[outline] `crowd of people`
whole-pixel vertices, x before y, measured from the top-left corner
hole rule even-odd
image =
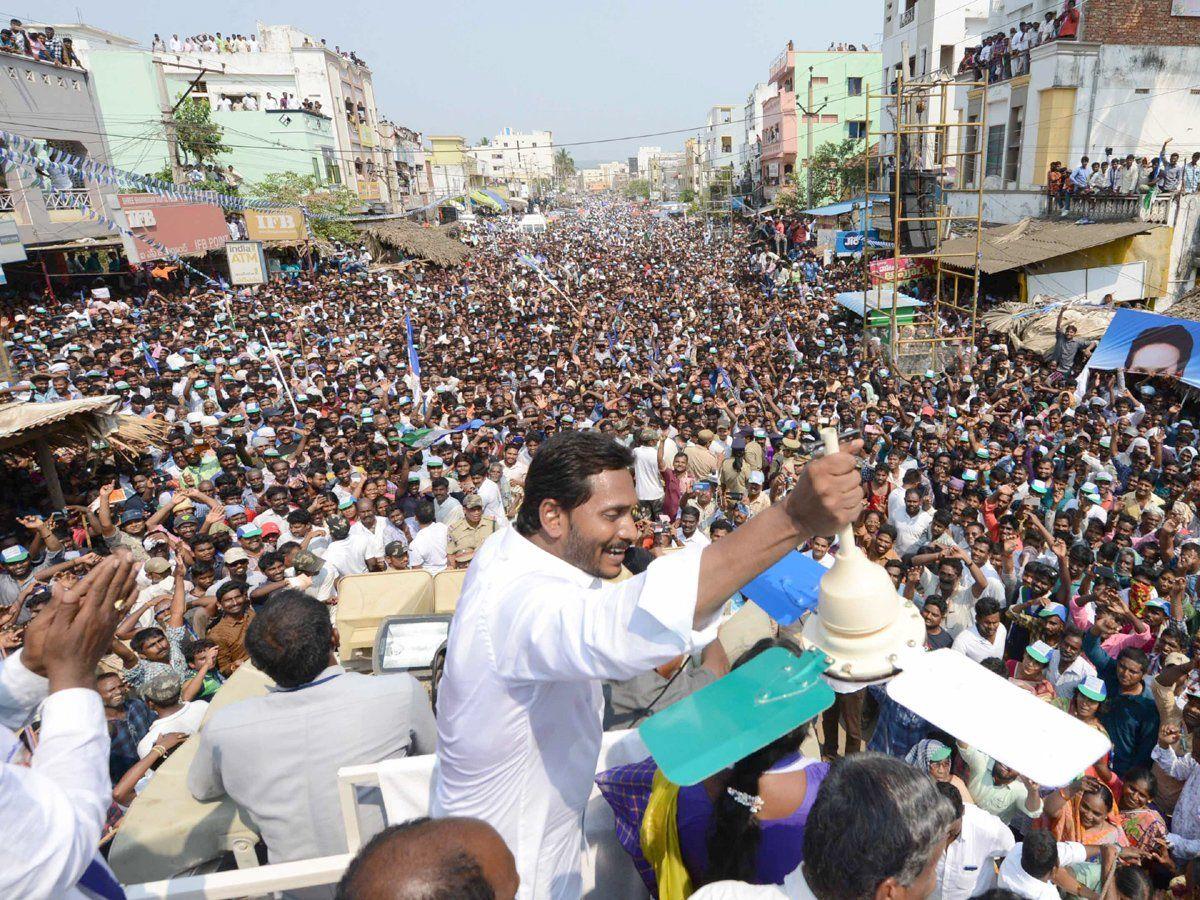
[[[1029,53],[1033,48],[1059,40],[1077,40],[1081,16],[1075,0],[1067,0],[1060,12],[1046,11],[1042,22],[1022,21],[1009,28],[1007,34],[1002,30],[984,37],[981,44],[967,48],[958,68],[958,74],[972,73],[975,80],[998,82],[1029,73]]]
[[[48,673],[46,629],[61,629],[63,597],[121,596],[107,638],[90,638],[66,683],[96,691],[109,746],[99,819],[112,828],[164,761],[189,739],[199,742],[188,785],[198,799],[232,798],[256,819],[273,862],[345,852],[334,777],[339,766],[438,751],[438,814],[469,817],[462,834],[494,826],[503,841],[472,864],[499,897],[515,864],[525,896],[569,897],[578,885],[577,835],[567,826],[590,788],[597,680],[605,683],[607,725],[626,729],[773,647],[798,652],[792,631],[769,627],[747,650],[713,642],[710,627],[747,609],[740,586],[789,548],[766,539],[786,524],[798,550],[831,566],[838,525],[850,521],[857,544],[922,611],[929,650],[950,648],[1109,737],[1113,748],[1070,785],[1043,787],[901,707],[879,686],[840,695],[830,711],[702,783],[668,795],[651,761],[600,776],[627,850],[658,897],[865,896],[889,878],[913,894],[963,898],[997,887],[1031,899],[1054,889],[1093,898],[1114,884],[1138,900],[1182,875],[1200,851],[1200,617],[1200,485],[1193,407],[1170,378],[1097,371],[1077,380],[1091,350],[1064,313],[1048,358],[988,334],[934,370],[893,372],[878,335],[832,301],[836,292],[860,288],[861,264],[830,259],[801,220],[761,221],[730,242],[706,241],[699,224],[653,218],[630,203],[591,200],[536,238],[490,222],[463,266],[372,272],[369,258],[222,295],[178,279],[120,290],[102,272],[70,294],[9,305],[10,400],[37,403],[108,394],[162,431],[140,456],[61,451],[57,463],[67,505],[53,509],[35,457],[7,456],[0,510],[0,694]],[[407,676],[361,676],[339,667],[330,615],[340,577],[371,572],[468,568],[435,715],[424,688]],[[909,838],[838,873],[825,860],[853,858],[837,826],[903,781],[926,804]],[[247,660],[277,683],[277,692],[206,715],[208,702]],[[588,598],[623,567],[639,577],[612,587],[613,610],[581,600],[527,631],[521,625],[575,590]],[[858,456],[817,457],[826,425],[862,442]],[[389,832],[366,849],[389,860],[429,823]],[[35,747],[27,710],[7,718],[15,749]],[[834,478],[854,504],[812,514],[828,497],[817,478]],[[693,589],[684,623],[663,598]],[[857,872],[867,893],[837,893],[836,882]],[[624,608],[654,620],[591,621]],[[46,700],[39,749],[59,721]],[[648,821],[676,836],[647,842]],[[366,879],[373,867],[361,860],[346,878]],[[544,695],[511,686],[551,682]],[[433,866],[431,849],[405,858]]]
[[[1091,160],[1086,156],[1081,157],[1078,166],[1071,168],[1060,161],[1052,161],[1046,176],[1046,188],[1051,201],[1066,215],[1071,211],[1072,199],[1116,197],[1136,197],[1145,201],[1154,197],[1194,193],[1200,189],[1200,152],[1194,152],[1186,164],[1182,162],[1179,153],[1166,153],[1171,142],[1169,138],[1163,145],[1158,155],[1153,157],[1138,157],[1131,153],[1122,158],[1113,155],[1112,148],[1106,148],[1104,160]]]
[[[255,34],[245,35],[239,33],[224,35],[220,32],[214,33],[200,33],[182,38],[174,32],[169,39],[165,40],[156,32],[152,38],[151,49],[156,52],[233,54],[262,52],[262,48]],[[344,51],[336,45],[332,52],[355,65],[364,66],[367,64],[353,51]],[[305,37],[302,46],[306,48],[318,47],[326,48],[326,40],[322,37],[317,44],[310,37]]]
[[[84,68],[75,51],[72,37],[59,37],[52,26],[45,26],[42,30],[32,31],[25,28],[20,19],[12,18],[8,28],[0,29],[0,52],[23,56],[59,65],[70,67]]]

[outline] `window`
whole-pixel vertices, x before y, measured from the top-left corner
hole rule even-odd
[[[978,144],[979,128],[968,126],[965,130],[965,152],[963,168],[963,181],[961,186],[965,188],[971,186],[975,183],[976,177],[978,156],[976,155],[979,148]],[[978,115],[969,115],[967,122],[978,122]]]
[[[847,132],[847,136],[851,139],[857,140],[866,138],[866,121],[861,121],[850,120],[846,122]]]
[[[721,153],[732,153],[732,136],[721,136]]]
[[[838,115],[834,114],[824,114],[819,117],[821,124],[836,124],[840,121]]]
[[[321,150],[325,179],[327,183],[337,184],[341,182],[341,178],[340,169],[337,163],[333,148],[324,146]]]
[[[985,166],[985,177],[999,176],[1002,171],[1004,156],[1004,145],[1005,125],[1001,124],[988,127]]]
[[[1020,154],[1023,130],[1023,107],[1013,107],[1010,113],[1007,143],[1005,154],[1004,177],[1005,182],[1017,183],[1019,179]]]
[[[943,45],[940,46],[939,69],[946,72],[952,72],[954,59],[954,45]]]
[[[863,79],[860,77],[849,77],[847,80],[847,96],[861,96],[863,85]]]
[[[827,85],[829,80],[828,77],[818,76],[814,76],[811,78],[811,82],[814,87],[820,86]]]

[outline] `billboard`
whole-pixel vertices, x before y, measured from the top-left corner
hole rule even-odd
[[[1101,370],[1122,369],[1131,373],[1170,376],[1200,388],[1200,322],[1173,318],[1135,310],[1118,309],[1088,363],[1088,368]]]
[[[227,241],[225,247],[230,273],[230,284],[237,286],[264,284],[267,280],[267,268],[260,241]]]
[[[860,230],[838,230],[835,236],[835,251],[838,256],[847,256],[862,252],[864,248],[864,232]],[[878,229],[869,229],[866,234],[866,239],[877,241],[879,238]]]
[[[246,210],[244,214],[247,235],[250,240],[258,241],[286,240],[291,241],[305,240],[308,236],[302,209],[298,207],[267,211]]]
[[[214,205],[170,199],[151,194],[117,194],[118,204],[134,237],[122,237],[126,253],[132,264],[167,258],[171,255],[195,255],[222,248],[230,237],[222,208]],[[166,247],[165,251],[148,242],[144,238]]]
[[[19,234],[16,221],[12,219],[0,219],[0,263],[8,263],[24,261],[28,258]]]
[[[917,257],[901,257],[898,262],[893,256],[872,260],[868,264],[872,284],[884,284],[893,281],[908,281],[933,273],[935,269],[935,263],[932,259]]]

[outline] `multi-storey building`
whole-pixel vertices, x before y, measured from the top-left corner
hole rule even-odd
[[[547,130],[521,133],[506,127],[489,142],[468,149],[468,153],[478,161],[481,172],[492,182],[502,184],[515,196],[526,198],[536,193],[535,186],[537,182],[546,182],[554,178],[554,149],[552,132]]]

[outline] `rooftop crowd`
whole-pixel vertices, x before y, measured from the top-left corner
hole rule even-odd
[[[242,293],[217,294],[177,273],[159,287],[111,277],[58,297],[13,298],[8,309],[13,401],[38,403],[113,393],[126,413],[162,421],[165,439],[139,456],[59,454],[66,508],[53,509],[35,461],[6,457],[0,544],[0,697],[16,758],[62,746],[60,692],[84,715],[94,686],[102,705],[107,759],[93,779],[95,840],[118,822],[164,761],[189,740],[200,742],[187,782],[197,799],[232,798],[258,821],[272,862],[345,852],[333,775],[338,767],[416,753],[444,752],[445,809],[472,819],[394,826],[369,845],[348,873],[342,896],[379,896],[362,887],[386,861],[483,883],[478,896],[522,896],[571,896],[571,881],[551,883],[534,848],[513,845],[507,813],[491,815],[484,789],[470,796],[460,754],[473,738],[460,710],[477,682],[480,647],[457,659],[453,628],[447,682],[434,713],[424,688],[407,676],[357,676],[337,666],[330,612],[341,576],[417,567],[433,573],[500,558],[535,567],[536,514],[523,502],[541,453],[588,452],[632,473],[632,530],[601,542],[588,573],[645,572],[643,586],[792,509],[817,476],[818,430],[828,424],[863,440],[853,480],[855,541],[922,611],[928,649],[950,648],[1110,737],[1113,749],[1068,786],[1044,787],[933,727],[875,687],[840,695],[830,711],[695,787],[664,789],[649,762],[601,776],[628,851],[658,897],[871,896],[884,885],[960,899],[997,888],[1021,896],[1145,896],[1185,874],[1200,850],[1200,642],[1196,642],[1200,487],[1193,408],[1171,379],[1114,371],[1076,380],[1091,351],[1064,314],[1048,359],[981,332],[977,345],[938,368],[902,378],[833,295],[860,287],[861,264],[825,259],[802,220],[757,223],[729,243],[706,241],[698,224],[653,219],[628,204],[598,200],[568,215],[537,239],[493,223],[464,266],[391,272],[311,271]],[[642,636],[665,663],[636,667],[629,647],[587,661],[532,651],[525,679],[580,667],[605,682],[608,725],[628,728],[773,646],[797,650],[789,629],[770,628],[744,653],[712,643],[696,599],[696,630],[680,643]],[[247,660],[276,681],[279,691],[208,714],[207,704]],[[59,868],[48,864],[0,880],[13,896],[56,895]],[[856,813],[855,792],[888,797],[901,783],[918,808],[883,804],[875,821]],[[835,528],[811,526],[798,549],[830,566]],[[723,618],[740,613],[746,602],[732,584],[715,598]],[[848,820],[878,853],[837,844]],[[39,728],[29,726],[46,675],[50,692]],[[410,315],[420,377],[410,368],[405,315]],[[120,615],[83,614],[120,595]],[[674,840],[647,841],[647,822],[663,825]],[[500,715],[480,731],[495,737],[511,724]],[[83,609],[72,632],[63,604]],[[540,275],[519,259],[538,254]]]

